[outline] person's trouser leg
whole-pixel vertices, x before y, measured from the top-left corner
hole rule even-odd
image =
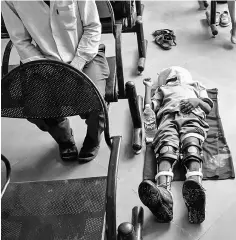
[[[229,1],[228,2],[228,7],[231,19],[232,24],[231,37],[231,42],[235,44],[236,44],[236,6],[235,1],[231,0]]]
[[[186,169],[186,179],[183,185],[183,189],[182,190],[185,203],[188,209],[188,217],[190,223],[202,223],[205,219],[205,208],[206,196],[205,191],[202,186],[202,180],[203,176],[202,171],[202,166],[203,158],[202,145],[204,141],[207,136],[207,132],[209,128],[208,124],[204,121],[192,114],[187,120],[183,122],[182,127],[180,132],[181,146],[181,153],[182,157],[181,159],[181,163]]]
[[[153,146],[156,157],[157,163],[157,174],[155,178],[155,182],[148,180],[144,180],[139,186],[139,196],[144,205],[146,205],[156,217],[158,222],[170,222],[173,217],[173,199],[171,191],[171,182],[173,178],[173,167],[175,163],[178,159],[178,155],[179,141],[178,134],[174,120],[174,114],[170,114],[164,116],[160,124],[155,138],[153,142]]]
[[[79,156],[80,161],[85,162],[93,160],[96,156],[98,152],[101,139],[101,135],[104,129],[105,115],[101,112],[93,112],[88,116],[86,120],[87,128],[87,133],[81,150]],[[95,84],[102,96],[104,97],[105,95],[106,80],[109,75],[109,67],[105,55],[105,49],[100,44],[99,52],[92,61],[85,65],[83,71]]]
[[[78,152],[75,143],[72,131],[69,121],[67,118],[60,118],[56,119],[47,119],[43,120],[39,119],[28,119],[28,121],[34,124],[40,129],[43,131],[47,131],[54,139],[58,144],[59,145],[60,155],[62,159],[62,160],[66,161],[75,160],[78,158]]]

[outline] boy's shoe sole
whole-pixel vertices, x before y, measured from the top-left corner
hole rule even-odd
[[[139,194],[140,199],[144,205],[148,207],[152,213],[156,216],[158,222],[166,223],[171,221],[173,218],[173,202],[171,193],[169,191],[162,187],[157,187],[152,181],[148,180],[144,180],[139,186],[138,192]],[[167,199],[170,202],[169,205],[163,200]]]
[[[186,180],[183,185],[183,187],[182,191],[184,200],[186,205],[188,209],[188,218],[190,223],[198,224],[203,222],[205,219],[205,209],[206,197],[205,192],[201,184],[194,180]]]

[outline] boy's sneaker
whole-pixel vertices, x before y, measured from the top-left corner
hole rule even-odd
[[[188,209],[188,214],[189,222],[197,224],[198,223],[202,223],[205,219],[205,208],[206,198],[205,191],[201,184],[197,181],[192,179],[188,179],[184,182],[182,191],[184,200],[186,205]]]
[[[166,223],[171,221],[173,218],[173,200],[171,192],[164,187],[160,186],[156,186],[152,181],[148,180],[144,180],[139,186],[139,187],[138,191],[140,199],[144,205],[148,207],[152,213],[156,216],[158,222]]]
[[[220,26],[225,27],[229,26],[231,22],[231,21],[228,11],[224,11],[220,16]]]

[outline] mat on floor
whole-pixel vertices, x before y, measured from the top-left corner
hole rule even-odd
[[[226,179],[235,178],[235,176],[232,158],[229,148],[226,141],[221,120],[219,113],[218,99],[217,97],[218,93],[218,89],[208,89],[207,91],[209,96],[214,102],[214,106],[211,112],[207,117],[207,121],[210,127],[207,138],[204,143],[203,147],[204,155],[203,170],[204,180],[221,180]],[[147,145],[146,150],[144,166],[143,173],[143,179],[147,179],[154,180],[157,170],[155,157],[151,145]],[[185,179],[185,169],[177,163],[174,168],[174,181],[181,181]]]

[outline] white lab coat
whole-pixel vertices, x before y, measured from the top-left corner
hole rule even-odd
[[[9,33],[11,39],[18,52],[23,63],[44,58],[62,61],[68,63],[72,61],[77,64],[79,69],[82,69],[84,65],[93,59],[97,53],[101,36],[101,26],[97,9],[96,4],[94,0],[86,0],[82,1],[78,0],[61,0],[63,1],[53,0],[50,1],[50,8],[43,0],[33,1],[2,1],[2,12],[6,27]]]

